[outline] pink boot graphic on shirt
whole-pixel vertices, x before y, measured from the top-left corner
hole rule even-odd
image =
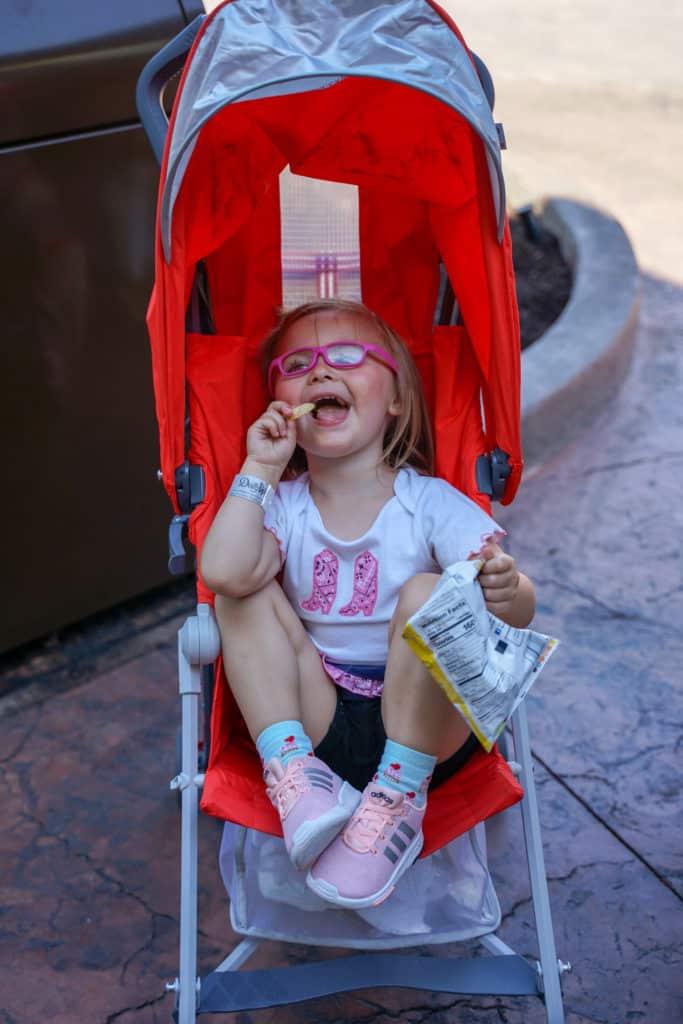
[[[365,551],[355,559],[353,578],[353,594],[350,602],[340,609],[340,615],[355,616],[362,612],[366,616],[371,615],[376,604],[378,593],[377,585],[378,573],[378,561],[369,551]]]
[[[319,611],[324,615],[329,615],[337,593],[338,573],[339,564],[337,556],[330,549],[324,549],[314,557],[313,571],[312,592],[309,598],[300,602],[302,608],[308,611]]]

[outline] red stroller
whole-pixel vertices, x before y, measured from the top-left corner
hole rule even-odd
[[[491,498],[510,503],[521,476],[519,413],[520,349],[513,274],[500,156],[502,129],[492,120],[493,88],[488,73],[444,12],[430,0],[316,0],[229,0],[207,17],[198,19],[146,66],[137,89],[141,118],[162,166],[156,236],[156,279],[149,314],[163,481],[176,511],[170,527],[170,569],[185,572],[187,540],[198,550],[243,456],[244,431],[268,403],[258,365],[258,344],[274,323],[276,308],[326,294],[361,299],[406,338],[418,365],[433,417],[438,473],[487,509]],[[544,994],[549,1022],[564,1020],[544,869],[524,705],[512,717],[516,762],[480,752],[429,800],[423,859],[411,869],[420,884],[406,882],[403,921],[342,912],[358,919],[341,927],[342,915],[300,904],[304,896],[292,878],[290,899],[279,853],[279,820],[265,797],[258,758],[221,672],[211,593],[198,577],[198,612],[181,630],[179,648],[183,718],[181,770],[172,785],[182,791],[181,957],[176,989],[180,1024],[199,1014],[271,1006],[356,988],[396,985],[463,993]],[[521,799],[541,962],[533,967],[493,935],[501,916],[481,850],[484,819]],[[203,810],[228,822],[221,858],[234,928],[248,937],[201,983],[196,977],[197,812],[200,787]],[[464,961],[370,953],[266,972],[237,970],[265,936],[362,949],[385,949],[477,936],[494,956]],[[446,926],[425,914],[412,932],[408,907],[432,888],[458,889],[458,878],[443,879],[449,869],[478,873],[467,926]],[[275,898],[306,917],[287,935],[265,910]],[[201,711],[212,703],[209,765],[198,764]],[[170,78],[184,66],[169,125],[159,100]],[[309,926],[317,910],[321,926]]]

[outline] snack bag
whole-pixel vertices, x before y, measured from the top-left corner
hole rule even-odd
[[[429,599],[408,621],[403,632],[403,637],[467,721],[483,747],[489,751],[502,731],[506,722],[524,698],[558,644],[557,640],[532,630],[513,628],[487,611],[477,576],[483,564],[481,560],[456,562],[447,568]]]

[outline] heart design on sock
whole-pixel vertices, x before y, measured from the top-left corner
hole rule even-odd
[[[295,738],[292,734],[291,736],[286,737],[284,741],[286,743],[290,743],[294,742]]]
[[[401,765],[399,764],[401,763],[393,763],[389,765],[392,769],[397,771],[400,770]]]
[[[416,792],[409,792],[405,795],[409,798],[414,798],[416,794],[414,793]]]

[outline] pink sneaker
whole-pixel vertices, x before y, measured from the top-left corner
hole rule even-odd
[[[351,816],[360,799],[360,793],[348,783],[339,778],[325,763],[312,755],[290,759],[286,766],[277,758],[272,758],[265,767],[264,774],[267,795],[280,815],[286,848],[292,862],[297,869],[309,867],[329,844]]]
[[[422,822],[426,807],[416,807],[411,799],[399,792],[371,781],[364,790],[360,803],[343,832],[324,850],[307,875],[307,885],[322,898],[339,906],[355,909],[377,906],[390,895],[399,879],[420,853],[423,843]]]

